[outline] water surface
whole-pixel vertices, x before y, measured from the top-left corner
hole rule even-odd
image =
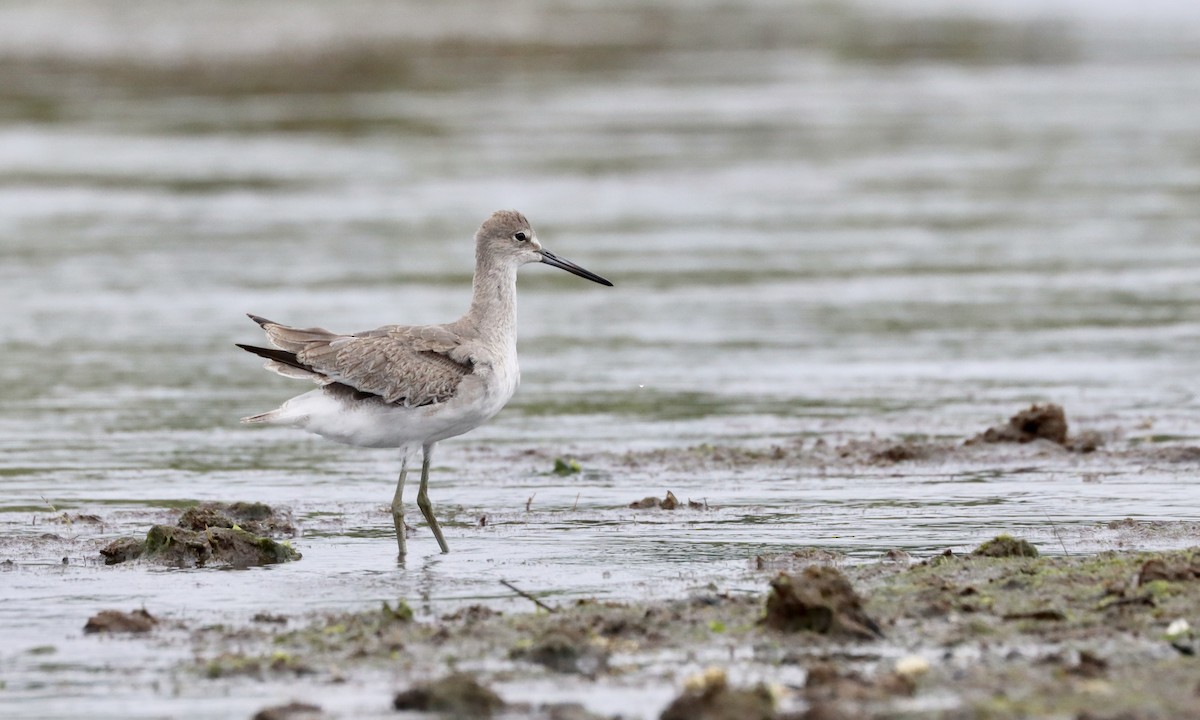
[[[73,716],[84,701],[94,717],[248,715],[284,689],[235,683],[216,695],[177,665],[192,656],[186,643],[85,639],[80,628],[97,609],[139,607],[188,624],[243,622],[260,610],[294,614],[405,597],[425,616],[478,600],[504,605],[500,578],[555,597],[647,598],[707,585],[760,591],[749,565],[754,555],[816,546],[868,560],[893,547],[920,554],[970,547],[1002,530],[1024,533],[1049,552],[1092,552],[1113,542],[1098,526],[1114,518],[1195,519],[1195,465],[1136,459],[1130,448],[1197,444],[1200,422],[1195,380],[1200,349],[1200,96],[1196,14],[1165,3],[1133,29],[1114,7],[1065,4],[1053,12],[1014,5],[1008,17],[965,17],[931,2],[890,8],[756,3],[699,17],[688,8],[526,3],[482,37],[469,12],[421,5],[423,25],[407,23],[413,7],[297,5],[134,7],[136,32],[117,12],[68,2],[0,7],[10,44],[0,125],[0,558],[14,561],[0,575],[0,696],[9,717]],[[342,330],[453,320],[467,306],[475,226],[495,208],[525,211],[550,249],[616,281],[609,290],[538,265],[521,273],[522,389],[493,424],[438,447],[431,491],[454,552],[442,557],[423,528],[398,569],[387,506],[399,462],[392,452],[347,449],[289,431],[243,429],[236,418],[269,409],[303,388],[264,372],[232,343],[260,341],[244,313]],[[1025,453],[1006,460],[901,464],[695,467],[652,451],[901,437],[962,440],[1037,400],[1064,404],[1074,427],[1100,430],[1120,454]],[[301,527],[301,563],[244,571],[102,567],[95,549],[109,538],[138,534],[190,501],[254,499],[291,508]],[[628,502],[667,491],[709,504],[708,512],[638,513]],[[330,691],[326,705],[363,718],[372,713],[350,691]],[[549,473],[558,455],[590,457],[580,476]],[[102,525],[54,523],[66,511],[99,515]],[[290,52],[253,38],[291,37]]]

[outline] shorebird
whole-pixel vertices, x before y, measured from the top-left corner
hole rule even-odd
[[[390,325],[363,332],[342,335],[320,328],[293,328],[250,314],[250,318],[261,326],[274,348],[236,345],[266,359],[264,367],[286,377],[310,380],[320,387],[293,398],[274,410],[241,419],[243,423],[293,426],[346,445],[401,449],[401,467],[391,507],[400,556],[407,555],[402,496],[410,460],[420,447],[423,461],[417,503],[443,554],[450,551],[432,509],[427,490],[432,450],[437,442],[471,431],[496,415],[514,394],[520,380],[516,344],[516,279],[518,267],[539,261],[609,287],[612,282],[544,249],[526,218],[515,211],[498,211],[485,221],[475,235],[476,255],[472,301],[465,315],[453,323],[421,326]]]

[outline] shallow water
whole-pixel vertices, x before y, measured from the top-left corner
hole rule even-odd
[[[879,10],[756,4],[697,21],[688,9],[520,4],[519,17],[477,48],[461,44],[471,16],[448,13],[413,31],[400,11],[335,13],[321,3],[294,10],[195,6],[175,17],[147,4],[143,27],[129,37],[106,11],[65,2],[0,7],[10,45],[0,125],[0,558],[15,562],[0,574],[0,676],[6,717],[70,716],[84,700],[95,717],[251,714],[275,689],[232,683],[215,696],[175,664],[192,656],[185,644],[83,638],[82,623],[98,609],[142,607],[187,624],[245,621],[261,609],[290,614],[405,597],[426,615],[469,601],[510,599],[499,579],[557,598],[662,596],[705,585],[760,590],[746,572],[754,555],[817,546],[867,560],[892,547],[922,554],[969,547],[1003,530],[1024,533],[1049,552],[1096,551],[1112,540],[1095,526],[1111,518],[1195,519],[1195,465],[1034,452],[983,463],[708,468],[619,461],[626,451],[903,437],[963,439],[1036,400],[1064,404],[1074,428],[1099,429],[1118,447],[1197,443],[1200,421],[1195,379],[1200,348],[1200,106],[1197,14],[1168,3],[1134,31],[1108,7],[1011,10],[1015,17],[964,19],[935,4],[904,4],[921,22],[901,24]],[[247,430],[236,418],[271,408],[301,388],[267,373],[231,343],[260,341],[245,311],[294,324],[358,331],[389,322],[446,322],[465,309],[475,225],[501,206],[524,210],[548,248],[616,281],[611,290],[538,266],[521,274],[522,390],[493,424],[438,447],[431,489],[454,552],[443,557],[422,527],[406,567],[397,569],[387,508],[398,461],[391,452],[348,449],[284,430]],[[249,498],[292,508],[301,528],[301,563],[243,571],[103,567],[94,551],[105,539],[141,533],[181,503]],[[628,510],[629,501],[668,490],[712,508],[671,514]],[[292,55],[257,51],[245,27],[302,37]],[[593,457],[580,476],[551,475],[553,456]],[[53,523],[64,510],[101,516],[103,525]],[[60,47],[51,31],[71,18],[77,43]],[[331,694],[326,706],[366,716],[358,701]]]

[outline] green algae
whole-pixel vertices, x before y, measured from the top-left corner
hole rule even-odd
[[[1040,554],[1034,545],[1023,539],[1018,539],[1006,534],[1002,534],[980,545],[973,551],[974,555],[993,557],[1028,557],[1035,558]]]
[[[190,507],[184,511],[176,525],[153,525],[144,539],[120,538],[111,542],[100,551],[109,565],[136,560],[142,560],[175,567],[202,567],[220,565],[242,568],[293,561],[303,557],[287,540],[280,541],[261,533],[287,531],[296,532],[288,518],[263,503],[209,503]]]

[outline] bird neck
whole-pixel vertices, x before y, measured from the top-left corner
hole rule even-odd
[[[477,264],[473,285],[473,296],[468,316],[481,337],[491,343],[516,346],[516,320],[517,314],[516,283],[517,267],[495,264],[482,257]]]

